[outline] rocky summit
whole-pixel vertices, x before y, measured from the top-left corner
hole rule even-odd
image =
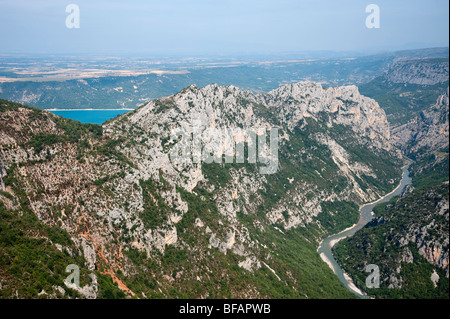
[[[48,112],[1,100],[0,107],[1,192],[2,234],[12,245],[1,246],[1,297],[28,296],[103,298],[110,297],[275,298],[279,297],[314,298],[352,297],[316,252],[319,242],[327,235],[352,225],[359,219],[358,204],[372,201],[394,189],[400,180],[403,161],[391,143],[390,129],[384,112],[374,100],[361,95],[355,86],[328,88],[313,82],[302,82],[283,86],[267,93],[254,93],[231,86],[208,85],[202,88],[191,86],[174,95],[158,99],[105,123],[103,127],[67,120]],[[212,162],[174,161],[169,154],[178,141],[173,134],[174,130],[185,129],[191,134],[194,123],[201,134],[209,129],[246,131],[277,128],[278,137],[277,169],[272,174],[261,174],[259,162]],[[81,271],[81,285],[65,284],[67,265],[76,265]],[[33,267],[26,263],[34,251],[39,251],[39,261]],[[244,136],[242,140],[248,150],[252,142]],[[25,272],[16,273],[23,265]]]

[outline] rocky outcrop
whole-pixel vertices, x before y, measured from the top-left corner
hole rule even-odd
[[[305,121],[310,120],[323,123],[325,133],[319,133],[311,137],[331,151],[334,163],[338,165],[340,172],[349,182],[349,186],[342,198],[352,198],[362,202],[369,201],[377,198],[379,194],[369,187],[363,191],[353,176],[375,178],[375,174],[371,168],[365,164],[354,161],[351,156],[335,139],[328,135],[325,131],[341,127],[348,127],[359,142],[380,151],[391,151],[389,126],[384,112],[374,100],[361,96],[355,86],[332,88],[324,88],[319,84],[312,82],[302,82],[290,85],[286,85],[268,93],[255,94],[249,91],[243,91],[233,86],[227,87],[212,85],[201,88],[191,86],[173,96],[156,100],[104,126],[113,135],[119,136],[130,131],[141,139],[144,143],[123,148],[122,152],[136,164],[144,178],[157,178],[161,172],[169,183],[179,185],[190,191],[205,179],[200,165],[187,161],[176,163],[170,159],[168,148],[161,145],[168,141],[166,145],[173,145],[171,130],[182,129],[191,134],[194,129],[194,121],[198,125],[196,129],[203,133],[210,128],[221,130],[229,128],[239,128],[243,129],[276,127],[282,130],[280,137],[280,144],[289,145],[289,138],[295,135],[294,129],[305,125]],[[314,189],[314,185],[308,184],[297,188],[295,192],[289,192],[279,206],[266,213],[273,223],[281,222],[287,228],[305,225],[322,211],[319,198],[332,201],[339,199],[331,192],[324,192],[306,200],[303,196],[305,189]],[[264,176],[253,176],[232,170],[231,175],[236,176],[228,189],[221,191],[217,201],[220,212],[228,217],[231,222],[236,222],[236,212],[243,210],[248,212],[256,209],[256,203],[246,200],[251,193],[257,196],[257,189],[263,188]],[[305,202],[301,207],[285,204],[290,201]],[[245,200],[246,205],[236,205],[236,195]],[[280,212],[287,211],[289,218],[286,222]],[[292,185],[301,185],[302,181],[295,181]],[[148,139],[147,134],[157,138]],[[170,196],[177,196],[174,191]]]
[[[323,88],[320,84],[313,82],[301,82],[295,84],[283,86],[264,95],[258,97],[258,101],[260,101],[271,108],[275,109],[277,114],[281,120],[288,128],[293,129],[301,119],[311,117],[316,118],[322,113],[330,114],[327,125],[331,127],[334,125],[344,125],[349,127],[360,135],[369,137],[378,147],[390,148],[389,140],[390,136],[389,124],[387,121],[385,113],[380,107],[377,102],[360,94],[356,86],[334,87]]]
[[[366,276],[364,270],[367,265],[374,264],[378,266],[380,271],[380,287],[389,289],[379,294],[380,297],[388,297],[398,295],[408,298],[413,298],[419,294],[444,298],[448,298],[448,290],[445,292],[445,286],[439,285],[439,280],[449,279],[449,202],[448,183],[424,189],[414,189],[410,186],[396,201],[381,208],[375,209],[375,218],[366,227],[363,231],[356,233],[353,238],[341,241],[335,248],[335,252],[344,269],[360,280]],[[421,275],[412,277],[410,273],[420,273]],[[425,291],[418,291],[416,287],[420,287]]]
[[[416,154],[420,156],[431,154],[441,149],[448,147],[449,143],[449,89],[448,87],[446,93],[440,96],[435,104],[420,113],[418,117],[403,125],[394,128],[392,132],[393,138],[393,143],[408,154]]]
[[[386,76],[386,77],[389,82],[399,84],[433,85],[445,82],[449,80],[449,64],[448,59],[423,59],[421,60],[400,60],[393,63],[390,68]]]
[[[448,249],[449,241],[448,231],[449,219],[449,206],[448,191],[445,195],[446,184],[442,186],[425,191],[404,193],[401,198],[397,201],[396,205],[401,205],[409,201],[414,200],[411,204],[405,204],[412,206],[409,209],[414,212],[414,217],[408,222],[399,224],[404,230],[400,232],[395,228],[390,231],[391,242],[401,247],[406,247],[411,243],[415,245],[419,253],[430,263],[445,270],[447,279],[449,275],[449,253]],[[387,223],[396,221],[396,216],[383,217]],[[412,260],[410,253],[407,253],[407,257],[403,256],[402,259],[408,261]],[[395,210],[395,206],[386,208],[389,210]],[[402,216],[402,219],[407,219],[409,216]]]
[[[5,190],[5,185],[3,179],[6,175],[6,171],[5,164],[3,158],[3,156],[0,152],[0,190],[3,191]]]
[[[61,228],[69,233],[86,262],[85,268],[108,276],[129,296],[136,295],[128,285],[127,278],[142,275],[166,297],[174,280],[185,283],[201,278],[215,285],[224,280],[231,284],[231,276],[237,273],[230,263],[221,273],[217,271],[216,258],[223,264],[234,262],[242,271],[254,272],[268,264],[278,280],[285,281],[282,268],[274,261],[277,249],[275,243],[263,236],[256,240],[254,235],[273,230],[284,236],[284,231],[301,227],[307,232],[309,225],[317,230],[301,239],[315,250],[313,241],[317,241],[332,227],[336,227],[333,218],[339,213],[341,222],[347,219],[347,207],[338,206],[343,202],[361,203],[374,200],[397,183],[400,163],[389,141],[390,133],[385,114],[375,101],[361,96],[356,87],[325,88],[313,82],[301,82],[266,93],[256,94],[233,87],[210,85],[203,88],[191,86],[175,95],[153,101],[138,109],[110,121],[104,125],[102,135],[94,127],[63,120],[49,113],[23,108],[9,108],[0,113],[0,148],[14,178],[11,185],[23,198],[13,195],[15,206],[25,205],[45,224]],[[260,136],[261,130],[278,129],[279,134],[276,170],[271,174],[262,174],[259,169],[265,163],[212,163],[194,162],[189,158],[173,159],[172,150],[181,141],[172,133],[182,130],[189,135],[200,132],[198,141],[209,141],[215,137],[205,134],[209,130],[224,131],[228,129],[237,130],[232,139],[252,145],[249,130]],[[261,297],[250,281],[248,289],[253,297]],[[150,260],[154,263],[150,268],[142,266]],[[380,161],[389,170],[379,169]],[[175,275],[182,271],[184,276]]]

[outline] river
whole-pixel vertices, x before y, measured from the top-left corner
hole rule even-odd
[[[323,240],[318,248],[318,252],[322,258],[330,267],[347,289],[361,298],[368,298],[366,294],[356,287],[351,279],[343,270],[336,261],[332,253],[333,246],[339,241],[347,237],[351,237],[359,230],[369,223],[372,219],[372,212],[374,207],[379,204],[388,201],[394,197],[401,194],[405,187],[410,184],[412,181],[409,175],[409,169],[410,163],[402,169],[402,180],[396,189],[373,203],[366,204],[360,207],[360,217],[358,223],[337,234],[332,235]]]

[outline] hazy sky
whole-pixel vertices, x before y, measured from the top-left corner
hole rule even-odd
[[[340,51],[387,50],[422,47],[448,46],[449,28],[449,0],[443,0],[263,0],[113,0],[0,0],[0,52],[86,54],[223,54],[246,53],[269,53],[324,50]],[[368,30],[365,25],[366,16],[365,7],[372,3],[377,4],[381,11],[381,28]],[[80,29],[66,29],[66,6],[73,3],[80,7]]]

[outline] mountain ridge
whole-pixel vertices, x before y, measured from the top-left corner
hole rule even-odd
[[[400,176],[401,161],[380,128],[389,129],[384,113],[374,101],[358,96],[355,88],[337,89],[322,89],[306,81],[295,86],[303,93],[276,106],[263,100],[267,97],[273,100],[273,95],[256,95],[230,87],[226,88],[212,85],[201,89],[192,86],[175,95],[153,101],[138,109],[107,122],[101,131],[96,125],[83,125],[51,114],[2,101],[0,146],[7,169],[5,179],[6,191],[0,197],[6,211],[15,213],[25,209],[36,215],[40,222],[68,233],[71,250],[86,260],[80,267],[97,274],[97,278],[109,277],[127,296],[150,297],[266,297],[289,296],[298,298],[351,296],[317,255],[316,250],[321,238],[329,233],[352,225],[358,217],[358,206],[352,203],[369,201],[394,188]],[[170,136],[171,130],[190,123],[192,118],[199,118],[203,128],[280,128],[278,172],[269,176],[258,174],[258,163],[205,164],[173,163],[167,154],[175,141]],[[280,108],[290,111],[295,109],[291,104],[309,111],[314,116],[306,117],[298,114],[291,118],[282,114]],[[324,108],[328,101],[336,107],[333,113]],[[97,287],[100,292],[105,284],[103,280]],[[289,258],[294,250],[302,253]],[[44,285],[48,294],[54,288]],[[222,292],[224,282],[230,289]],[[175,281],[179,290],[170,288]],[[338,92],[346,99],[338,100]],[[359,123],[367,124],[362,131]],[[97,297],[96,293],[84,297]]]

